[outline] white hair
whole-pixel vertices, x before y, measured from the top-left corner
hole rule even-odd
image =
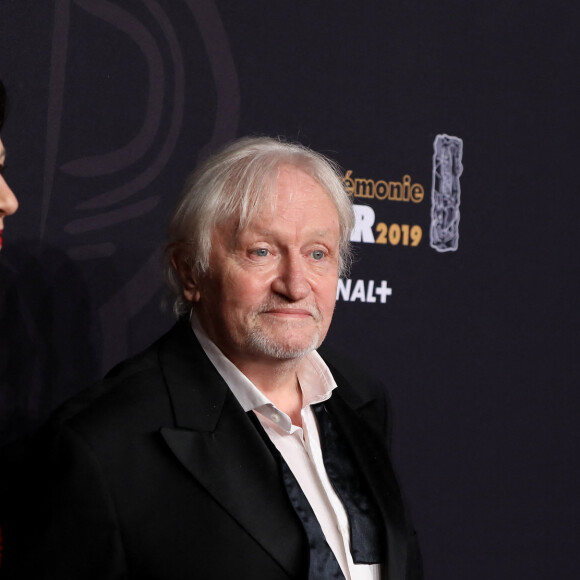
[[[350,234],[354,224],[352,202],[343,184],[343,176],[337,164],[325,156],[299,144],[266,137],[245,137],[232,142],[200,165],[188,178],[168,226],[165,252],[167,281],[174,300],[174,310],[177,315],[185,314],[192,307],[183,295],[181,279],[172,262],[175,249],[180,248],[181,256],[187,266],[198,275],[207,272],[211,250],[212,235],[217,225],[234,218],[238,220],[238,229],[243,230],[253,219],[265,203],[275,202],[271,196],[271,187],[275,182],[281,165],[295,166],[313,179],[328,193],[338,212],[340,236],[339,243],[339,274],[343,275],[348,270],[351,261]]]

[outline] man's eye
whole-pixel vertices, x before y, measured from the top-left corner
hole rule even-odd
[[[269,253],[270,252],[266,249],[264,248],[261,248],[253,250],[253,253],[257,256],[262,257],[266,257]]]
[[[314,260],[321,260],[324,258],[325,254],[323,251],[319,250],[315,250],[311,254]]]

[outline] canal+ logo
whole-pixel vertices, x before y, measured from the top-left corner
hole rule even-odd
[[[382,280],[378,283],[373,280],[366,281],[361,279],[356,280],[348,279],[339,279],[337,289],[337,301],[374,303],[387,304],[387,298],[392,295],[392,288],[389,287],[386,280]]]

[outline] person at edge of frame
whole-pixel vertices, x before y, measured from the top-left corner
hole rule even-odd
[[[3,238],[5,225],[4,222],[6,217],[15,213],[18,208],[18,200],[6,181],[4,175],[6,159],[6,151],[0,135],[0,252],[3,245]],[[4,125],[7,99],[5,86],[0,79],[0,134]],[[0,566],[2,565],[3,553],[3,546],[2,523],[0,516]]]
[[[4,172],[6,157],[6,151],[0,136],[0,251],[2,248],[3,241],[4,221],[5,217],[12,215],[18,210],[18,202],[16,197],[4,178]],[[0,133],[4,124],[6,105],[6,91],[4,85],[0,79]]]

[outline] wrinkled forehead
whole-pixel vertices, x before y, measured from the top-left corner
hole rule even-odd
[[[314,176],[302,167],[286,163],[282,163],[276,167],[264,177],[260,185],[253,193],[247,205],[240,207],[233,221],[237,231],[249,228],[256,220],[273,219],[296,200],[305,197],[312,196],[313,202],[322,193],[332,204],[337,210],[336,205],[326,187]]]
[[[339,225],[338,212],[330,195],[320,188],[312,191],[300,192],[291,188],[282,192],[275,190],[264,194],[259,205],[254,213],[246,215],[246,219],[234,218],[219,230],[222,236],[227,236],[232,243],[248,236],[252,237],[257,235],[272,239],[289,235],[306,236],[324,238],[331,242],[336,238],[336,244],[339,238]]]

